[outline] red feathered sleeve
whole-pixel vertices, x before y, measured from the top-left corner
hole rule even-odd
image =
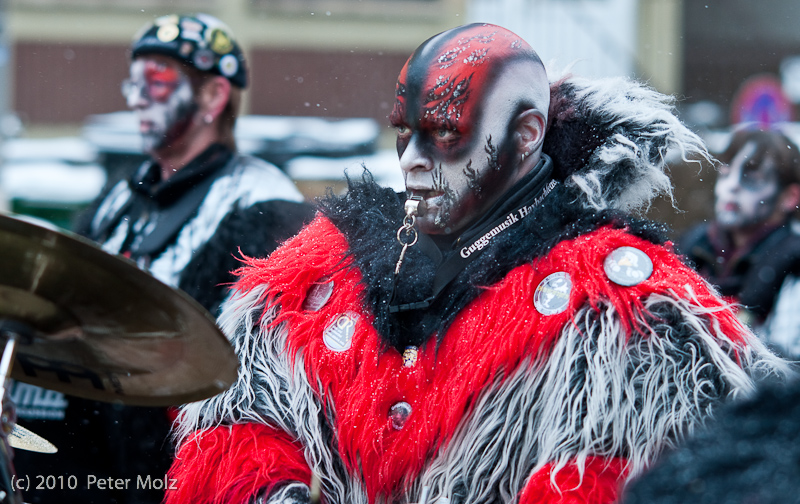
[[[244,504],[265,490],[268,494],[277,484],[290,481],[297,481],[310,485],[310,470],[304,458],[301,445],[284,432],[261,424],[228,425],[196,432],[183,443],[168,474],[171,489],[167,491],[164,504]]]

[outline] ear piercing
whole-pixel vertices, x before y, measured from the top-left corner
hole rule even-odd
[[[529,155],[529,152],[524,152],[521,154],[520,161],[523,162],[524,162],[525,158]]]
[[[203,118],[203,122],[206,124],[210,124],[213,122],[214,118],[212,114],[208,113]]]

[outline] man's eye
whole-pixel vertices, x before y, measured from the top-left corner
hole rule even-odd
[[[752,185],[764,183],[765,179],[764,174],[757,171],[746,171],[742,177],[743,183],[748,183]]]
[[[743,170],[751,172],[757,172],[760,166],[760,165],[757,161],[753,159],[749,159],[743,166]]]
[[[438,140],[442,140],[446,141],[455,139],[457,137],[457,133],[455,131],[444,129],[436,130],[435,135]]]

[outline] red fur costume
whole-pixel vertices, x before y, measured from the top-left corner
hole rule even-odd
[[[453,452],[452,444],[475,442],[463,433],[476,411],[487,407],[481,394],[520,380],[514,376],[558,371],[547,365],[560,338],[584,323],[575,319],[583,310],[603,305],[617,314],[622,329],[612,346],[622,353],[630,338],[659,338],[643,325],[647,301],[659,296],[705,313],[696,320],[731,351],[729,355],[699,366],[729,366],[713,370],[745,385],[748,381],[735,363],[749,359],[748,334],[706,284],[668,249],[608,226],[557,245],[546,257],[512,270],[502,281],[488,289],[459,314],[438,347],[435,339],[422,348],[414,366],[404,366],[403,356],[393,348],[386,349],[371,324],[371,314],[363,304],[364,290],[360,273],[349,263],[347,241],[327,219],[320,218],[266,260],[252,260],[237,286],[242,302],[236,309],[253,324],[250,346],[270,345],[261,339],[280,338],[285,348],[268,365],[284,365],[287,376],[300,374],[312,396],[331,405],[329,450],[339,456],[349,478],[353,478],[373,503],[379,498],[402,496],[429,467],[432,456]],[[184,441],[170,476],[178,480],[179,489],[169,495],[168,503],[242,502],[287,481],[311,482],[307,447],[298,432],[285,433],[264,418],[265,425],[250,423],[217,426],[194,433]],[[519,502],[612,502],[633,461],[609,456],[589,456],[579,453],[565,460],[557,452],[560,471],[555,475],[552,464],[539,460],[529,475],[521,475],[522,486],[508,490],[519,493]],[[605,256],[620,246],[633,246],[646,253],[656,266],[649,279],[633,287],[622,287],[609,280],[603,269]],[[567,272],[574,282],[567,310],[555,315],[542,315],[533,306],[534,289],[553,272]],[[323,342],[324,329],[341,313],[355,313],[359,319],[348,351],[332,351]],[[302,309],[309,288],[321,282],[333,282],[335,292],[318,312]],[[402,430],[393,428],[388,414],[392,406],[401,401],[411,404],[412,412]],[[657,386],[669,387],[669,376],[663,376]],[[567,370],[554,381],[569,380]],[[504,442],[500,432],[494,442]]]
[[[557,81],[552,87],[543,149],[532,168],[506,186],[493,185],[475,174],[511,174],[519,156],[509,129],[518,122],[508,109],[509,122],[479,135],[468,135],[475,121],[501,114],[484,106],[506,107],[510,99],[490,101],[484,93],[512,93],[520,111],[532,105],[515,75],[540,76],[538,55],[509,31],[489,25],[470,25],[430,38],[410,59],[398,83],[393,122],[398,127],[398,148],[448,160],[451,177],[463,176],[477,199],[502,186],[449,249],[420,233],[419,244],[407,248],[399,274],[393,274],[401,252],[397,237],[405,197],[379,187],[366,176],[363,182],[351,182],[348,194],[320,201],[320,213],[313,223],[266,259],[250,259],[219,321],[242,361],[238,381],[225,394],[184,406],[178,430],[180,446],[170,477],[179,487],[168,494],[167,503],[308,503],[311,480],[319,481],[322,501],[329,504],[377,504],[613,503],[626,482],[708,417],[716,402],[753,390],[754,376],[785,373],[787,365],[766,350],[715,294],[713,289],[683,263],[654,224],[635,219],[625,213],[646,206],[657,193],[671,190],[664,170],[668,152],[706,154],[701,141],[674,117],[667,97],[623,79]],[[433,146],[435,134],[450,139],[454,145]],[[496,80],[494,70],[509,62],[511,70]],[[426,193],[448,195],[445,185]]]

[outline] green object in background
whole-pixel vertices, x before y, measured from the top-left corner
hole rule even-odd
[[[11,211],[18,214],[26,215],[46,220],[59,227],[67,230],[71,230],[75,219],[81,211],[87,207],[89,203],[70,203],[58,202],[34,201],[19,199],[11,199]]]

